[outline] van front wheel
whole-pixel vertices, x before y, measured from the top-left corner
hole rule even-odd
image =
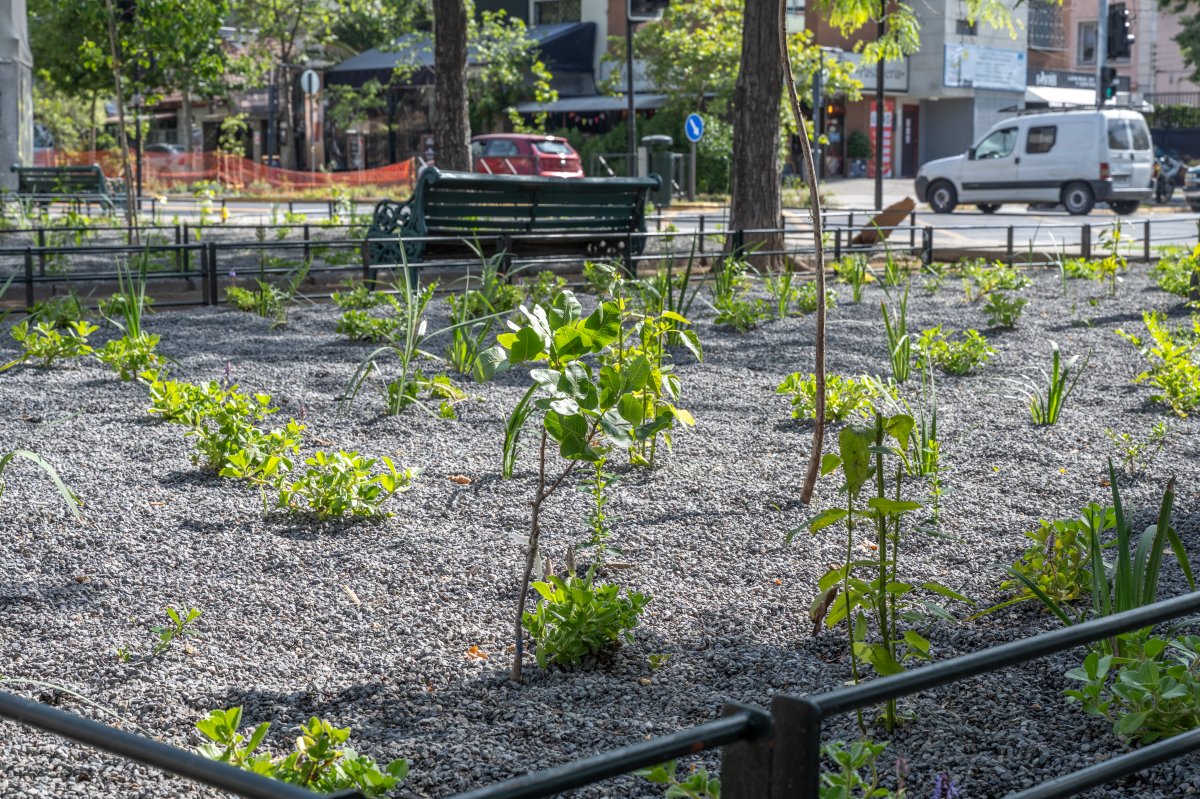
[[[953,212],[957,204],[957,195],[953,184],[945,180],[938,180],[928,189],[928,202],[935,213],[944,214]]]
[[[1089,185],[1081,181],[1077,181],[1068,184],[1063,188],[1061,199],[1063,205],[1070,215],[1088,215],[1094,207],[1096,201]]]
[[[1109,204],[1114,213],[1121,215],[1127,215],[1136,213],[1140,205],[1140,201],[1114,201]]]

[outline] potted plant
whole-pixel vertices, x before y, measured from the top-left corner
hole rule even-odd
[[[852,178],[859,177],[865,177],[867,173],[867,160],[871,154],[870,142],[866,134],[861,131],[853,131],[848,136],[846,146],[846,157],[848,161],[848,169],[847,176]]]

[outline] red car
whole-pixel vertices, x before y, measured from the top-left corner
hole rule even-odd
[[[474,137],[471,142],[474,171],[478,173],[505,175],[515,174],[573,178],[584,177],[580,156],[565,139],[551,135],[515,134],[487,134]]]

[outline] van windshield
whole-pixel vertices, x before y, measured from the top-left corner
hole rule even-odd
[[[1004,158],[1010,155],[1014,149],[1017,137],[1017,129],[1013,127],[999,130],[990,134],[982,140],[976,148],[975,159],[979,160]]]

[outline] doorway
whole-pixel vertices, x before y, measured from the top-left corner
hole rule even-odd
[[[915,177],[919,166],[919,150],[918,146],[919,134],[919,106],[915,105],[903,105],[901,141],[901,151],[902,177],[909,178]]]

